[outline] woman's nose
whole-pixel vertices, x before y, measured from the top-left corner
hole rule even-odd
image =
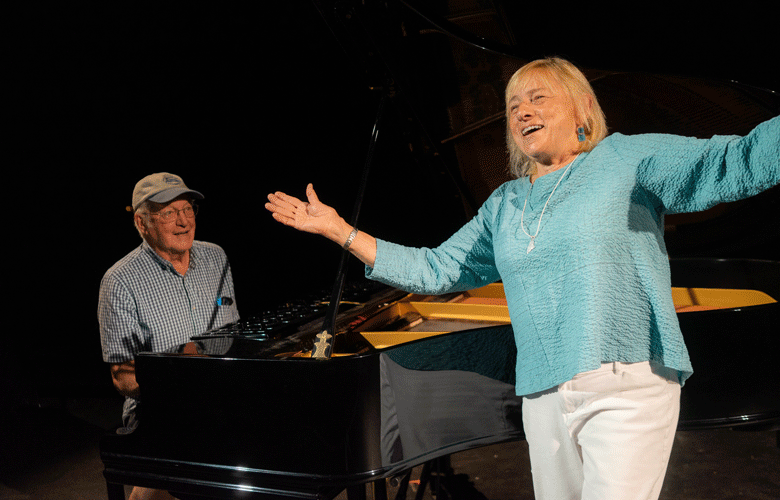
[[[520,103],[517,108],[516,112],[516,116],[518,120],[522,121],[530,117],[532,114],[530,107],[525,103]]]

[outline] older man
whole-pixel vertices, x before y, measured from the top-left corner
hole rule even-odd
[[[131,432],[137,425],[135,412],[141,393],[135,375],[135,356],[142,351],[161,352],[189,341],[190,337],[239,319],[229,263],[223,250],[215,244],[194,240],[197,208],[195,201],[204,198],[200,192],[189,189],[179,176],[164,172],[149,175],[138,182],[133,192],[131,212],[143,242],[108,270],[101,281],[98,312],[104,362],[110,363],[110,371],[115,388],[126,397],[123,412],[124,432]],[[156,498],[152,492],[136,489],[132,498]]]

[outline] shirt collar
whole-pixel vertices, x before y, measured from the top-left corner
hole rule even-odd
[[[148,254],[151,255],[154,260],[161,268],[170,270],[176,272],[175,268],[171,262],[163,258],[148,244],[146,240],[143,240],[141,245],[143,250]],[[197,266],[198,256],[197,245],[193,242],[190,252],[189,269],[193,269]]]

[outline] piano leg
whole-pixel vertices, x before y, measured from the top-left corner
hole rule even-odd
[[[430,471],[432,462],[426,462],[423,466],[421,473],[420,480],[417,492],[415,496],[415,500],[421,500],[423,496],[429,480],[430,476]]]
[[[380,479],[368,484],[373,487],[373,498],[376,500],[387,500],[387,487],[385,479]],[[358,485],[347,487],[347,496],[348,500],[367,500],[366,489],[367,485]],[[396,497],[400,499],[404,497]]]
[[[107,496],[108,500],[125,500],[125,496],[124,485],[120,484],[111,483],[107,482],[106,484],[107,488]]]
[[[422,500],[426,488],[430,481],[431,495],[439,500],[448,500],[450,496],[444,483],[451,483],[452,476],[453,472],[450,463],[449,456],[442,456],[434,459],[424,464],[421,473],[419,486],[414,500]]]
[[[380,479],[372,483],[374,488],[374,500],[387,500],[387,483],[385,479]]]
[[[366,500],[367,496],[366,495],[366,486],[362,484],[358,485],[347,487],[347,496],[348,500]]]

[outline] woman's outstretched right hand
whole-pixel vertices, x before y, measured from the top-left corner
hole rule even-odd
[[[354,229],[331,207],[320,202],[312,185],[308,184],[306,190],[307,202],[280,192],[269,194],[265,208],[271,212],[274,219],[281,223],[294,228],[298,230],[321,235],[343,247],[348,239],[352,240],[349,249],[356,257],[369,266],[373,267],[375,262],[377,247],[376,239],[361,231],[353,235],[354,239],[349,238]]]
[[[312,185],[308,184],[306,190],[307,202],[281,192],[269,194],[265,208],[271,212],[274,219],[281,223],[301,231],[322,235],[331,239],[335,239],[338,226],[344,221],[333,208],[320,202]]]

